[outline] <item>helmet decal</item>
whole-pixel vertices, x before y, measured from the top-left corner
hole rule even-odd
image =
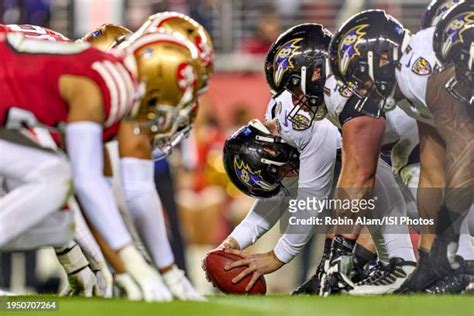
[[[432,26],[435,26],[446,12],[451,8],[460,2],[462,0],[448,0],[441,4],[439,8],[436,10],[435,17],[433,21]]]
[[[97,31],[93,31],[92,35],[94,38],[99,36],[103,34],[104,33],[100,30],[95,30]]]
[[[288,69],[293,68],[291,61],[292,58],[300,47],[300,46],[296,45],[304,39],[302,38],[297,38],[289,41],[282,45],[282,46],[277,52],[274,59],[274,65],[275,73],[273,78],[276,86],[278,86],[282,79],[284,74]]]
[[[338,50],[339,52],[338,60],[339,64],[339,69],[342,74],[345,75],[348,69],[351,60],[356,56],[360,56],[360,52],[356,49],[356,43],[367,33],[363,31],[370,24],[363,24],[355,27],[348,31],[341,42]]]
[[[178,86],[179,86],[181,90],[185,91],[189,89],[193,89],[196,83],[196,75],[192,66],[188,64],[183,63],[178,66],[177,71]]]
[[[260,185],[262,184],[261,171],[259,170],[254,171],[244,162],[235,157],[234,160],[234,168],[237,175],[243,184],[248,187],[252,189],[255,185],[259,186],[262,190],[267,191],[267,187]]]
[[[470,27],[474,26],[474,12],[468,11],[469,12],[464,12],[458,15],[450,22],[446,28],[444,33],[447,34],[447,38],[446,42],[442,45],[442,55],[447,56],[451,49],[455,44],[464,42],[463,35],[464,31],[466,31],[470,25]]]

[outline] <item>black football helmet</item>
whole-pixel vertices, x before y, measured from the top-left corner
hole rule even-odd
[[[223,152],[223,161],[226,172],[233,184],[241,191],[247,195],[259,198],[268,198],[277,194],[282,187],[281,180],[290,172],[299,170],[299,154],[296,149],[283,141],[280,137],[272,135],[268,129],[258,120],[252,120],[246,125],[242,127],[226,140]]]
[[[471,0],[464,1],[449,10],[442,18],[436,27],[433,41],[433,45],[441,70],[454,64],[455,70],[455,76],[447,83],[446,87],[452,96],[461,102],[470,106],[474,105],[474,2]]]
[[[441,18],[448,10],[456,5],[463,0],[432,0],[423,15],[421,23],[421,29],[424,29],[435,26],[437,25]]]
[[[396,86],[395,70],[397,66],[403,50],[409,39],[409,31],[404,28],[402,24],[383,10],[367,10],[353,16],[341,26],[333,37],[330,46],[330,61],[332,70],[337,80],[341,81],[353,94],[355,111],[371,111],[372,116],[379,117],[383,109],[391,109],[395,104],[393,97]]]
[[[295,100],[293,109],[288,115],[288,120],[299,125],[303,128],[309,128],[314,120],[324,118],[325,114],[325,107],[322,105],[324,101],[324,85],[330,69],[327,59],[328,53],[328,48],[332,35],[329,31],[319,24],[313,23],[305,23],[293,27],[282,34],[278,38],[268,51],[265,62],[265,75],[273,95],[277,96],[286,90],[293,94]],[[297,115],[300,110],[309,112],[311,117],[309,124],[296,119]]]

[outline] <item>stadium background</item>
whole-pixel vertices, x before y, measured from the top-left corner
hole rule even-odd
[[[212,289],[207,283],[201,270],[201,260],[207,251],[216,246],[245,214],[252,201],[238,193],[227,181],[222,167],[220,154],[225,138],[239,126],[255,116],[261,119],[270,96],[263,74],[263,62],[267,49],[280,33],[290,26],[304,22],[317,22],[323,24],[332,31],[348,17],[361,10],[369,8],[382,8],[401,20],[410,30],[415,31],[419,28],[420,20],[429,0],[189,0],[0,0],[0,24],[18,24],[25,23],[49,27],[75,40],[103,23],[118,23],[135,31],[151,13],[166,10],[178,11],[189,15],[204,25],[212,35],[216,53],[215,74],[211,80],[208,94],[202,98],[198,120],[191,139],[173,153],[167,162],[157,163],[156,180],[166,211],[170,237],[178,264],[186,270],[200,292],[211,293]],[[0,253],[0,287],[19,293],[54,292],[64,285],[64,278],[52,251],[42,250],[37,252],[19,253]],[[308,273],[312,273],[318,255],[314,248],[321,241],[317,239],[307,247],[304,254],[277,272],[267,277],[270,292],[290,292]],[[252,251],[269,251],[279,237],[279,225],[258,242]]]

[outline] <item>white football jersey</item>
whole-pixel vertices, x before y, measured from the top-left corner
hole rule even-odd
[[[310,128],[303,128],[300,124],[290,122],[287,118],[288,114],[294,109],[291,93],[285,91],[279,96],[271,100],[267,108],[265,116],[265,120],[277,120],[282,139],[292,146],[298,149],[300,156],[300,166],[298,182],[298,187],[307,190],[311,190],[314,195],[321,198],[327,196],[330,190],[332,181],[332,171],[336,155],[337,149],[341,147],[341,137],[337,128],[326,119],[319,121],[314,121]],[[308,112],[300,111],[295,118],[299,121],[311,122]]]
[[[405,113],[402,109],[395,107],[394,109],[385,113],[385,117],[386,121],[384,138],[381,145],[386,145],[393,144],[391,153],[392,167],[393,171],[397,173],[407,165],[410,155],[413,150],[419,143],[419,138],[416,120]],[[339,117],[347,101],[351,95],[349,91],[345,90],[341,91],[340,87],[333,75],[326,80],[325,89],[325,103],[327,110],[327,117],[336,127],[341,128]]]
[[[426,95],[428,80],[434,71],[436,63],[436,57],[433,48],[433,43],[434,27],[420,31],[412,36],[400,60],[400,68],[396,70],[396,77],[398,85],[405,98],[396,104],[406,112],[406,113],[417,120],[434,126],[433,116],[426,102]]]
[[[230,235],[239,243],[240,247],[244,248],[252,244],[281,218],[285,215],[289,205],[289,199],[294,198],[304,200],[309,197],[319,199],[325,199],[331,194],[337,151],[341,144],[340,133],[328,120],[316,121],[307,130],[298,124],[293,123],[287,120],[287,115],[294,109],[291,94],[284,91],[280,96],[270,101],[265,116],[266,120],[277,120],[281,137],[289,144],[298,149],[300,156],[299,178],[284,178],[283,185],[288,189],[280,191],[278,195],[268,199],[257,199],[247,216],[234,230]],[[286,263],[292,260],[301,250],[314,233],[314,226],[309,225],[298,228],[297,234],[294,227],[288,226],[273,250],[279,260]],[[309,114],[301,111],[296,118],[300,121],[310,122]],[[312,215],[317,216],[317,209]]]

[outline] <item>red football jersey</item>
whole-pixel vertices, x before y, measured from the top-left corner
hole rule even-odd
[[[105,120],[104,128],[112,127],[124,117],[131,109],[137,95],[138,85],[135,75],[126,65],[123,55],[103,52],[84,43],[67,43],[40,41],[28,39],[16,34],[0,35],[0,125],[9,127],[43,125],[51,127],[59,127],[66,122],[68,114],[68,106],[59,91],[59,81],[62,75],[82,76],[93,80],[101,90],[104,103]]]
[[[25,37],[34,39],[43,40],[62,42],[70,42],[72,41],[60,33],[57,32],[50,29],[34,25],[24,24],[20,25],[12,24],[4,25],[0,24],[0,33],[5,33],[18,32],[24,35]]]

